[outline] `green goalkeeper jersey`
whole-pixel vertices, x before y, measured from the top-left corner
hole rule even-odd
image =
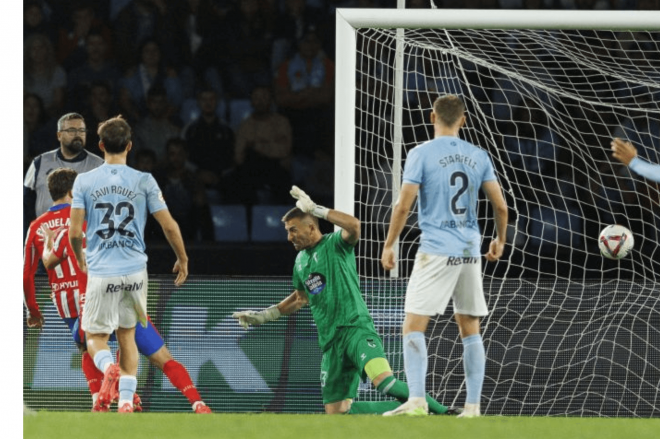
[[[293,272],[293,285],[296,290],[306,291],[314,321],[317,327],[320,348],[323,352],[330,346],[339,328],[349,326],[364,327],[375,331],[372,319],[360,291],[354,251],[354,247],[344,241],[341,237],[341,230],[330,234],[325,234],[319,243],[314,247],[300,251],[297,256]]]

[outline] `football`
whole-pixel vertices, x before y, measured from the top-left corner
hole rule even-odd
[[[631,251],[634,246],[634,238],[631,231],[626,227],[619,225],[609,225],[602,230],[599,236],[598,244],[601,252],[606,258],[618,260],[624,258]]]

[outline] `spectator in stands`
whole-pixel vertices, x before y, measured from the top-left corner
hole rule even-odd
[[[67,76],[63,67],[57,63],[52,42],[44,34],[33,34],[27,38],[24,44],[24,92],[31,92],[38,95],[42,100],[49,116],[54,117],[62,111],[65,101],[65,89],[67,81]]]
[[[166,89],[168,101],[177,108],[182,104],[182,86],[176,70],[165,65],[162,60],[160,44],[156,40],[150,39],[142,44],[140,51],[140,60],[138,64],[128,70],[121,82],[120,95],[120,107],[123,114],[137,122],[147,113],[146,104],[146,97],[149,89],[158,83]]]
[[[160,85],[154,85],[149,90],[147,96],[147,102],[148,114],[135,125],[134,134],[134,143],[136,150],[146,148],[155,152],[158,162],[162,162],[165,158],[166,152],[166,146],[168,139],[180,136],[181,128],[171,121],[171,115],[174,109],[169,105],[167,95],[165,88]]]
[[[113,24],[114,36],[113,46],[122,49],[117,51],[117,59],[121,69],[129,69],[140,55],[141,50],[136,50],[149,40],[158,40],[162,46],[168,48],[163,53],[163,61],[170,66],[179,66],[182,62],[184,57],[181,52],[186,42],[184,29],[182,20],[184,16],[182,11],[180,2],[169,2],[165,0],[133,0],[119,12]]]
[[[103,122],[119,113],[117,106],[113,99],[112,87],[103,81],[93,81],[85,91],[82,108],[82,112],[89,126],[94,128],[98,127],[101,122]],[[87,134],[87,150],[97,155],[104,156],[98,145],[99,139],[96,129],[90,129]]]
[[[27,37],[33,34],[42,34],[48,37],[52,42],[56,41],[56,31],[54,27],[46,17],[43,9],[42,2],[38,0],[29,0],[24,2],[24,12],[23,16],[24,20],[23,36],[25,41]]]
[[[191,49],[193,53],[193,64],[195,71],[199,73],[204,71],[209,68],[218,68],[218,48],[222,42],[225,32],[222,26],[217,25],[224,22],[230,10],[230,1],[198,0],[191,0],[189,3],[188,19],[186,21],[185,31],[188,32],[188,39],[191,45],[199,43],[198,47]]]
[[[193,239],[197,238],[198,233],[204,227],[208,232],[206,237],[212,239],[208,233],[212,234],[210,221],[210,212],[206,200],[204,186],[196,174],[187,167],[188,152],[185,140],[181,138],[172,138],[167,141],[166,148],[166,155],[163,164],[154,171],[154,175],[162,192],[172,216],[177,220],[184,238]]]
[[[110,86],[110,91],[112,96],[118,89],[118,84],[121,74],[114,61],[109,56],[109,46],[108,41],[102,33],[92,28],[85,39],[86,60],[80,65],[71,69],[68,76],[68,85],[69,105],[73,108],[79,108],[84,101],[86,95],[94,82],[103,81]]]
[[[56,123],[55,119],[50,119],[50,124],[43,103],[40,97],[33,93],[28,93],[24,95],[24,104],[23,108],[24,114],[23,118],[24,130],[23,132],[24,156],[29,156],[30,160],[40,154],[53,148],[53,131],[56,131]]]
[[[251,204],[255,202],[275,204],[288,202],[291,183],[292,133],[289,121],[283,116],[273,111],[273,99],[270,87],[256,87],[252,93],[251,99],[253,110],[252,114],[241,123],[237,131],[234,160],[239,169],[239,174],[245,177],[240,179],[243,183],[241,187],[250,189],[243,202]],[[262,200],[256,196],[263,192]]]
[[[311,26],[319,28],[325,20],[323,11],[318,8],[308,5],[305,0],[284,0],[284,13],[278,17],[275,29],[272,58],[273,71],[275,70],[287,59],[295,53],[296,47],[296,42],[301,40],[306,30]],[[329,35],[328,38],[332,37],[334,40],[334,35]]]
[[[233,98],[248,98],[254,86],[270,84],[272,80],[272,72],[270,60],[272,47],[272,35],[268,30],[257,0],[243,0],[238,3],[237,8],[230,11],[227,15],[223,25],[224,33],[218,53],[221,55],[218,60],[220,70],[224,72],[224,82],[226,86],[226,93]]]
[[[295,55],[286,61],[279,67],[275,83],[275,96],[276,102],[281,111],[290,121],[293,128],[294,154],[304,154],[312,157],[316,139],[320,137],[332,137],[332,122],[334,118],[333,105],[334,79],[334,64],[321,49],[321,41],[314,27],[310,27],[298,44],[298,50]]]
[[[208,87],[201,90],[198,94],[198,104],[201,111],[200,117],[187,125],[183,131],[183,137],[187,141],[190,161],[198,167],[198,173],[206,189],[214,193],[213,197],[218,197],[222,191],[222,183],[224,179],[234,168],[235,135],[229,126],[217,116],[216,111],[218,100],[217,95],[214,89]]]
[[[87,1],[78,1],[73,3],[70,13],[70,19],[66,23],[58,29],[57,58],[58,62],[68,71],[84,62],[87,56],[86,46],[88,37],[91,32],[97,33],[102,35],[106,42],[110,42],[112,37],[112,32],[108,26],[96,16],[93,4]]]

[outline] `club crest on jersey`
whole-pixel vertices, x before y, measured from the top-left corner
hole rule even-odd
[[[322,292],[326,285],[326,279],[324,275],[319,273],[310,273],[310,274],[305,282],[306,287],[310,294],[316,295]]]

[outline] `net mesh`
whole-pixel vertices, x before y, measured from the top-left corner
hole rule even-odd
[[[492,313],[482,323],[488,362],[481,408],[490,414],[544,414],[657,416],[660,314],[660,249],[660,193],[658,184],[631,173],[626,167],[610,157],[609,144],[614,136],[630,140],[644,159],[660,164],[660,32],[639,32],[532,30],[404,29],[403,45],[402,164],[408,150],[434,136],[429,117],[434,99],[445,92],[459,95],[467,105],[467,122],[460,136],[490,153],[509,206],[508,243],[504,259],[484,266],[487,299]],[[396,152],[395,99],[396,29],[357,29],[355,210],[363,225],[357,270],[367,279],[386,279],[379,260],[391,212],[393,184]],[[461,404],[464,396],[461,348],[450,308],[445,315],[433,320],[428,332],[430,362],[427,389],[444,402]],[[634,233],[636,249],[624,260],[612,261],[600,256],[597,240],[601,228],[614,223],[625,225]],[[412,213],[399,242],[399,277],[408,279],[419,240],[416,215]],[[484,254],[495,231],[489,204],[481,198],[478,209]]]

